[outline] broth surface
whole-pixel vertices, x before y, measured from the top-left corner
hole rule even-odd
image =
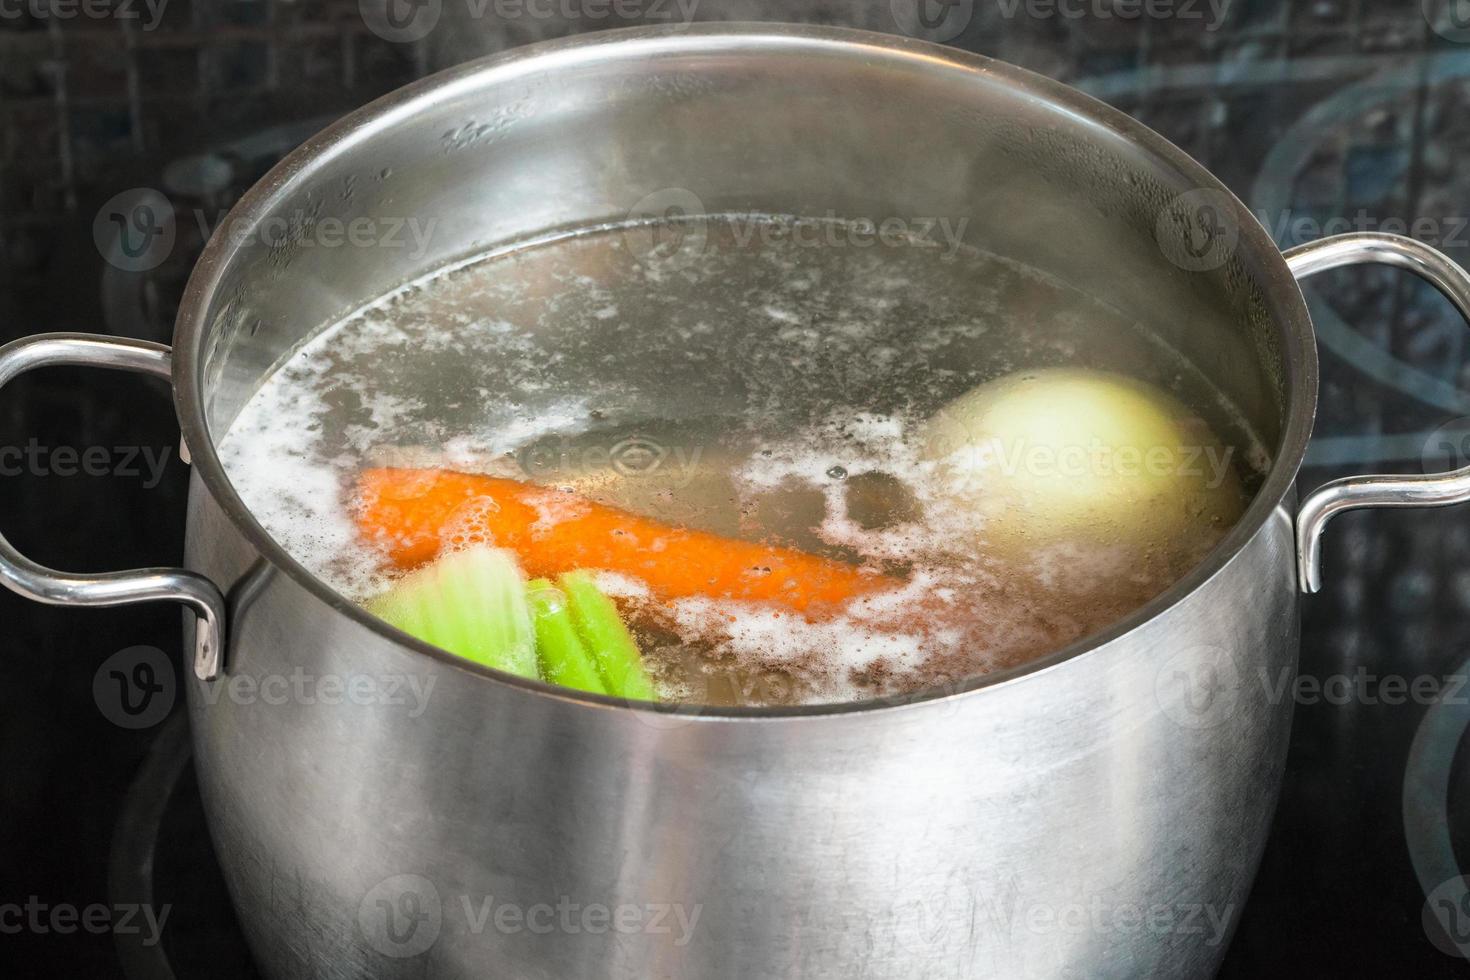
[[[1156,384],[1197,410],[1231,450],[1232,477],[1248,488],[1265,458],[1194,371],[1123,315],[1015,263],[942,240],[882,240],[833,221],[732,217],[600,229],[487,255],[393,293],[315,335],[286,359],[247,404],[220,445],[224,465],[246,504],[291,554],[347,597],[362,602],[387,587],[395,574],[349,520],[353,477],[367,466],[437,467],[502,476],[574,493],[673,525],[788,546],[890,575],[903,584],[818,618],[715,596],[656,602],[636,579],[604,574],[600,584],[619,599],[664,698],[720,705],[844,701],[915,690],[1020,663],[1103,628],[1163,591],[1198,562],[1229,528],[1204,519],[1166,543],[1119,540],[1053,542],[1021,552],[991,547],[975,496],[956,489],[923,454],[925,420],[976,386],[1018,370],[1071,365],[1111,370]]]

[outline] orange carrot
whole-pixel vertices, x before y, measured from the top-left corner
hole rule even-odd
[[[576,569],[605,570],[638,578],[663,600],[697,596],[776,602],[798,610],[841,602],[895,584],[891,578],[862,572],[856,567],[787,548],[765,545],[667,525],[572,494],[496,477],[430,469],[377,468],[360,473],[354,511],[359,531],[403,568],[433,559],[444,547],[484,543],[515,551],[531,577],[542,577]]]

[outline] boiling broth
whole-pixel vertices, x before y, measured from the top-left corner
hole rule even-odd
[[[635,578],[604,573],[599,583],[620,601],[663,698],[709,704],[833,702],[911,691],[1022,663],[1107,626],[1164,590],[1201,559],[1229,528],[1206,519],[1161,543],[1120,540],[1051,542],[1020,553],[991,548],[974,500],[946,485],[923,454],[924,425],[941,407],[983,383],[1021,369],[1076,365],[1119,371],[1166,388],[1202,415],[1230,448],[1231,477],[1249,489],[1266,456],[1202,377],[1132,320],[1031,269],[960,245],[856,234],[843,223],[757,215],[593,229],[483,255],[392,293],[321,331],[289,355],[248,402],[221,444],[224,465],[246,504],[292,555],[346,596],[360,602],[388,587],[396,574],[349,520],[353,477],[366,466],[428,466],[509,477],[580,495],[673,525],[786,546],[887,574],[903,584],[819,618],[714,595],[657,602]]]

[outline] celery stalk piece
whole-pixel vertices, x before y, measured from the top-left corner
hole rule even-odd
[[[560,576],[559,583],[568,600],[568,606],[580,637],[591,652],[609,694],[630,699],[656,701],[657,697],[654,686],[642,663],[641,653],[623,621],[615,605],[596,585],[592,575],[585,571],[573,571]]]
[[[533,616],[538,654],[543,679],[554,684],[598,694],[608,694],[592,657],[578,634],[565,594],[548,579],[536,579],[527,584],[527,595]]]
[[[525,677],[537,678],[535,635],[522,574],[511,554],[482,544],[447,554],[400,580],[390,590],[367,603],[368,610],[401,630],[473,662]]]

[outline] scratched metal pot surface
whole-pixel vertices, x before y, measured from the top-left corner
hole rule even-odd
[[[1452,232],[1468,189],[1448,150],[1463,138],[1465,46],[1431,29],[1416,4],[1234,4],[1218,32],[1181,20],[1127,24],[1095,17],[998,19],[984,4],[952,44],[992,53],[1073,82],[1158,128],[1216,170],[1253,208],[1279,208],[1262,220],[1284,246],[1303,240],[1281,218],[1310,212],[1319,235],[1327,219],[1364,210],[1367,227],[1423,216],[1441,224],[1426,238],[1459,255],[1467,248]],[[1425,826],[1464,830],[1463,759],[1451,715],[1421,700],[1306,698],[1297,706],[1289,780],[1251,903],[1233,911],[1241,925],[1221,975],[1246,977],[1286,963],[1297,971],[1408,969],[1425,976],[1456,976],[1464,965],[1429,941],[1417,914],[1446,860],[1419,861],[1416,840]],[[172,652],[173,611],[153,606],[78,616],[0,595],[0,606],[19,629],[6,662],[8,692],[42,690],[42,696],[6,703],[8,770],[15,778],[2,810],[27,858],[5,854],[1,878],[51,901],[100,901],[112,803],[155,729],[120,729],[91,701],[92,670],[118,650],[148,641]],[[1367,338],[1359,349],[1325,339],[1324,402],[1304,487],[1336,474],[1407,465],[1439,469],[1464,457],[1458,438],[1435,433],[1445,420],[1466,412],[1449,398],[1463,367],[1463,327],[1454,311],[1401,273],[1351,272],[1307,293],[1320,332],[1333,312],[1335,339]],[[1464,639],[1459,561],[1469,540],[1462,517],[1450,512],[1427,521],[1415,514],[1352,516],[1328,541],[1328,593],[1306,606],[1303,670],[1313,679],[1357,674],[1439,678],[1458,670]],[[24,539],[62,565],[112,567],[168,556],[184,469],[175,459],[157,488],[121,476],[110,482],[28,472],[3,482],[7,500],[56,519]],[[59,371],[27,378],[27,398],[11,398],[7,441],[22,448],[32,432],[46,443],[170,447],[175,438],[160,399],[135,397],[132,379]],[[244,972],[226,912],[202,920],[215,874],[207,845],[181,852],[171,831],[158,862],[174,907],[169,952],[180,953],[181,976]],[[22,934],[4,944],[32,975],[107,975],[117,969],[107,934]],[[44,325],[95,325],[95,291],[60,288],[44,294],[22,281],[5,297],[15,335]],[[74,248],[45,246],[48,224],[12,225],[4,245],[9,269],[66,268],[58,286],[98,259]],[[166,339],[183,274],[130,273],[149,280],[146,317],[110,307],[99,312],[119,330]],[[451,27],[466,55],[566,29],[521,19]],[[168,148],[140,136],[154,157],[129,173],[107,173],[86,213],[117,190],[142,183],[160,187]],[[1450,799],[1405,800],[1410,777],[1447,753],[1453,768]],[[248,117],[230,123],[244,138],[213,143],[230,160],[276,152],[274,131],[250,135]],[[60,811],[42,805],[46,766],[73,771]],[[309,88],[316,105],[344,107],[355,102],[328,79]],[[169,36],[140,34],[131,50],[146,61]],[[145,124],[156,111],[146,84],[129,117]],[[1272,147],[1322,148],[1314,162],[1276,153]],[[255,119],[314,111],[298,98]],[[372,63],[411,53],[414,46],[384,43]],[[235,168],[236,193],[252,179],[253,165]],[[249,71],[230,70],[230,85],[253,85]],[[234,62],[236,49],[219,47],[204,54]],[[185,804],[169,829],[198,818]],[[106,98],[138,99],[140,92],[120,87]],[[91,178],[56,167],[67,182]],[[69,699],[72,711],[40,710]],[[270,84],[291,84],[289,69]]]

